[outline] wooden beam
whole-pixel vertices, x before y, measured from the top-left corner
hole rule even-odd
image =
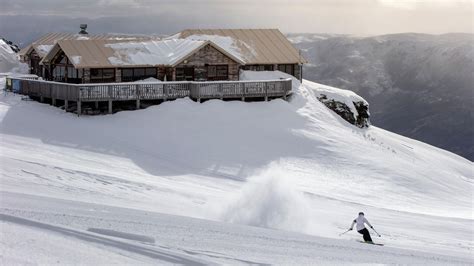
[[[79,117],[82,113],[82,104],[80,100],[78,100],[77,103],[77,114]]]
[[[113,102],[114,101],[110,100],[108,102],[108,113],[111,114],[113,113],[113,104],[112,106]]]

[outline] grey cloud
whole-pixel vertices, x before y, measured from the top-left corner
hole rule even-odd
[[[159,1],[141,0],[128,1],[124,0],[40,0],[0,0],[2,2],[0,10],[0,35],[13,35],[18,39],[25,40],[27,36],[36,35],[49,31],[77,31],[77,23],[89,23],[91,31],[142,33],[172,33],[184,28],[256,28],[260,27],[280,29],[284,32],[315,32],[369,35],[403,32],[419,32],[439,34],[449,32],[473,32],[473,1],[459,1],[435,0],[425,1],[405,0],[401,2],[415,2],[408,7],[394,5],[398,1],[382,0],[295,0],[291,1],[277,0],[226,0],[163,0]]]

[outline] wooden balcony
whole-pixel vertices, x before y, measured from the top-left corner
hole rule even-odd
[[[58,101],[63,101],[65,109],[68,110],[69,101],[76,103],[76,110],[78,114],[82,114],[82,103],[91,102],[96,102],[97,107],[99,102],[108,102],[108,112],[113,113],[113,102],[120,101],[136,101],[136,108],[139,109],[141,101],[152,100],[160,100],[164,101],[187,97],[200,102],[204,100],[215,99],[237,99],[242,101],[255,99],[268,100],[274,98],[285,98],[291,94],[292,80],[288,79],[259,81],[246,81],[192,82],[151,82],[117,83],[79,84],[72,84],[56,82],[35,80],[22,78],[7,78],[6,87],[7,91],[10,91],[35,98],[42,102],[48,100],[55,106]]]

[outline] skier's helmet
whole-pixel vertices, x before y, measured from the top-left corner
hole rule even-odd
[[[364,213],[363,212],[359,212],[359,215],[364,215]]]

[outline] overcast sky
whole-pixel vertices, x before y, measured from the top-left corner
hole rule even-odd
[[[172,33],[184,28],[278,28],[285,33],[298,32],[336,33],[362,35],[373,35],[404,32],[415,32],[439,34],[450,32],[473,32],[474,23],[473,18],[474,0],[287,0],[173,0],[0,0],[0,35],[10,34],[25,35],[34,32],[38,34],[53,31],[64,31],[67,26],[73,32],[77,31],[77,23],[83,21],[88,24],[91,32],[157,33],[162,34]]]

